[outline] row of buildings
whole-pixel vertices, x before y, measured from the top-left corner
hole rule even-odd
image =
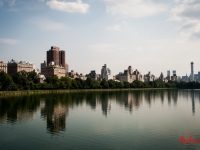
[[[43,63],[41,63],[40,73],[38,68],[36,70],[33,64],[34,63],[21,61],[18,62],[12,59],[12,60],[7,63],[0,61],[0,69],[9,74],[12,75],[17,72],[24,70],[27,72],[33,71],[34,70],[39,74],[42,79],[45,79],[45,77],[50,77],[54,75],[56,75],[60,78],[61,77],[67,76],[73,79],[78,78],[85,80],[88,78],[91,78],[95,80],[99,80],[99,81],[103,79],[109,80],[111,79],[117,81],[125,81],[131,83],[136,80],[139,81],[147,82],[157,80],[161,80],[167,82],[170,80],[175,81],[183,81],[187,82],[192,81],[196,81],[200,82],[200,72],[197,73],[199,74],[194,74],[194,64],[195,63],[191,62],[191,72],[190,76],[182,76],[182,78],[176,74],[176,70],[172,70],[172,76],[170,75],[170,71],[167,71],[167,75],[165,78],[162,72],[161,73],[159,77],[155,77],[150,71],[146,74],[142,75],[140,71],[136,70],[133,70],[131,66],[128,66],[128,69],[124,70],[124,72],[118,72],[120,73],[114,76],[111,74],[111,70],[109,68],[108,69],[106,63],[103,67],[102,65],[101,74],[97,74],[95,70],[92,70],[89,74],[83,75],[84,74],[79,74],[73,70],[72,69],[70,73],[68,70],[68,65],[66,62],[65,52],[64,50],[60,50],[60,48],[55,46],[51,46],[51,47],[46,53],[46,61],[45,59]]]

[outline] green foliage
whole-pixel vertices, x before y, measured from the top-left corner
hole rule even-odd
[[[40,83],[39,81],[40,81],[39,77],[34,71],[30,72],[28,72],[22,71],[18,72],[11,77],[11,76],[2,71],[0,73],[0,90],[7,90],[11,91],[22,90],[41,90],[62,89],[98,89],[105,88],[103,89],[126,88],[176,88],[187,89],[185,88],[192,89],[200,89],[200,83],[198,82],[182,82],[170,81],[166,83],[161,80],[149,81],[151,82],[133,81],[132,83],[126,82],[119,82],[112,80],[108,80],[107,82],[104,78],[102,81],[98,81],[91,78],[87,78],[86,80],[79,79],[81,78],[72,79],[68,77],[61,77],[60,80],[57,76],[47,77],[44,83]]]
[[[7,74],[5,72],[1,71],[0,74],[0,81],[2,90],[8,90],[9,89],[9,85],[10,87],[13,82],[12,78]]]
[[[103,88],[109,88],[109,83],[104,79],[103,79],[100,84]]]

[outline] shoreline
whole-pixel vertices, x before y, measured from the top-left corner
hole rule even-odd
[[[64,90],[60,89],[56,90],[32,90],[16,91],[0,91],[0,97],[7,96],[14,96],[21,95],[38,94],[42,94],[55,93],[53,94],[58,93],[66,93],[83,92],[98,92],[115,91],[130,91],[147,90],[168,90],[172,89],[170,90],[179,89],[177,88],[124,88],[120,89],[76,89]]]

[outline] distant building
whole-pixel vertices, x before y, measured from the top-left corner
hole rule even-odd
[[[190,81],[194,81],[194,65],[193,67],[194,63],[192,61],[191,63],[191,68]]]
[[[154,74],[153,76],[149,70],[148,74],[144,75],[144,79],[143,77],[145,83],[146,82],[154,81],[154,77],[155,79]]]
[[[59,77],[57,78],[65,77],[66,72],[65,74],[65,68],[63,67],[51,65],[49,66],[47,66],[43,68],[41,68],[41,74],[45,76],[47,79],[47,77],[51,77],[55,75]]]
[[[197,82],[199,81],[198,74],[194,74],[194,81]]]
[[[173,70],[173,76],[176,76],[176,70]]]
[[[108,67],[107,69],[106,63],[103,67],[102,65],[101,74],[101,79],[107,79],[105,80],[113,79],[113,77],[111,75],[111,71]]]
[[[121,73],[121,72],[117,75],[115,76],[115,80],[123,81],[131,83],[136,80],[140,81],[144,81],[143,80],[142,74],[136,69],[133,73],[132,67],[130,65],[127,70],[124,70],[124,73]]]
[[[66,74],[66,76],[69,71],[69,66],[66,62],[65,66]]]
[[[200,72],[198,72],[198,82],[200,82]]]
[[[5,71],[3,72],[7,73],[7,64],[2,61],[0,61],[0,71]]]
[[[12,59],[12,60],[8,62],[7,67],[7,73],[10,75],[12,75],[20,71],[23,71],[30,72],[34,70],[34,67],[33,63],[22,61],[18,62]]]
[[[65,55],[65,51],[61,50],[60,52],[60,48],[55,46],[52,46],[50,50],[48,51],[47,52],[47,61],[44,61],[44,63],[41,63],[41,74],[42,74],[46,77],[50,77],[54,75],[57,75],[59,78],[62,77],[66,76],[67,71],[66,68]],[[68,70],[68,67],[67,68]]]
[[[101,75],[96,73],[96,72],[97,71],[93,70],[88,74],[86,74],[87,79],[88,78],[91,78],[95,80],[99,80],[100,82],[101,78]]]
[[[189,78],[187,74],[185,75],[187,76],[182,76],[182,77],[181,81],[188,82],[189,80]]]
[[[160,80],[164,81],[164,76],[162,72],[161,73],[159,77],[159,81]]]
[[[166,78],[169,82],[170,78],[170,70],[167,71],[167,76]]]

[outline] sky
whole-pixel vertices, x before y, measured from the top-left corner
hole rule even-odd
[[[199,49],[200,47],[200,0],[0,0],[0,60],[7,62],[13,59],[17,61],[26,61],[33,62],[36,67],[40,69],[40,64],[46,60],[46,51],[53,46],[59,47],[66,52],[66,61],[69,66],[69,71],[73,70],[79,73],[88,74],[91,70],[95,70],[100,74],[102,66],[105,64],[111,69],[113,76],[123,71],[132,65],[133,70],[137,69],[144,75],[149,71],[158,77],[162,71],[165,77],[168,70],[176,70],[178,76],[182,76],[186,74],[190,75],[190,63],[194,61],[194,73],[197,74],[200,69]]]

